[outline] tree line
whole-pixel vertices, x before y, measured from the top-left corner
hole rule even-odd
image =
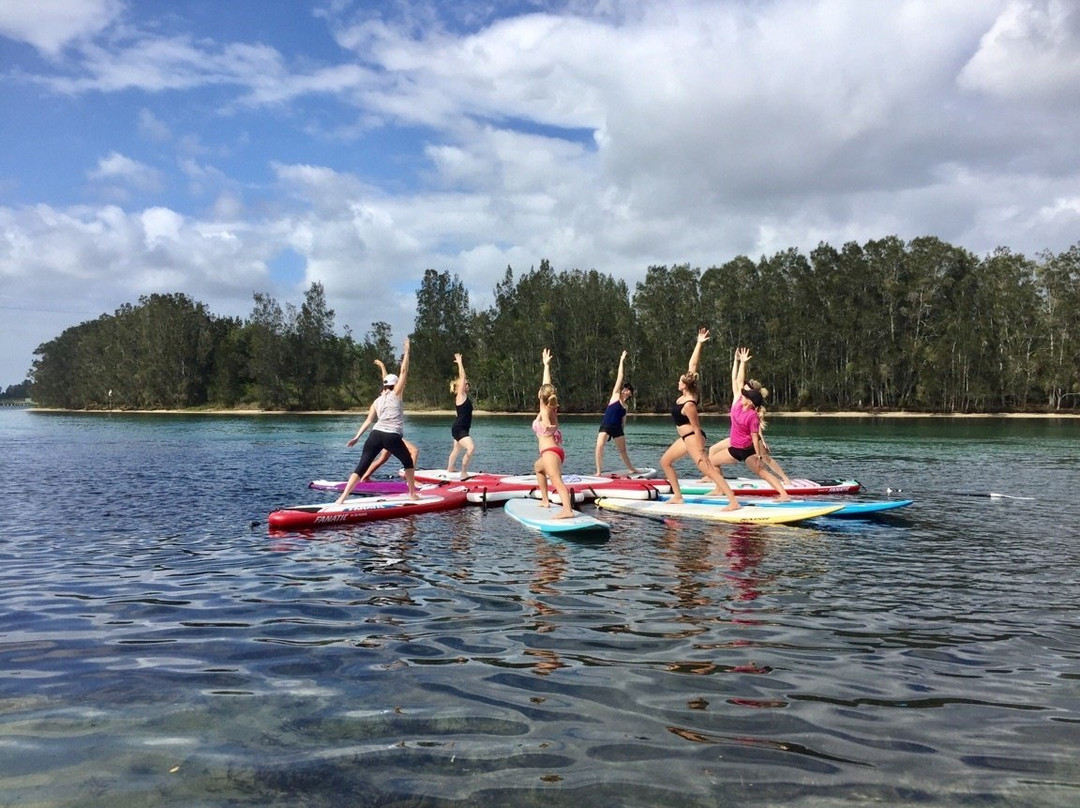
[[[728,406],[731,353],[744,344],[754,353],[750,372],[770,389],[769,407],[774,410],[979,412],[1052,411],[1075,407],[1080,393],[1080,245],[1032,260],[1002,247],[984,258],[929,236],[905,242],[894,236],[835,248],[823,242],[806,256],[793,248],[755,261],[743,256],[704,270],[687,265],[651,266],[632,293],[625,282],[592,270],[555,271],[547,260],[517,276],[508,266],[487,309],[475,309],[459,277],[428,268],[417,291],[407,405],[414,408],[451,408],[455,353],[463,353],[477,407],[512,412],[533,410],[541,373],[540,349],[550,346],[555,356],[553,372],[564,412],[596,412],[606,405],[621,350],[628,350],[627,377],[636,386],[636,410],[661,413],[670,406],[700,325],[712,330],[701,364],[701,388],[705,405]],[[67,330],[36,350],[31,379],[34,402],[45,407],[141,409],[211,407],[301,411],[366,407],[379,390],[375,358],[395,369],[400,345],[385,322],[375,321],[363,338],[339,334],[321,284],[313,282],[298,308],[257,292],[248,318],[217,317],[184,294],[155,294]]]

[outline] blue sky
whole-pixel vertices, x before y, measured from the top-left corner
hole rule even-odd
[[[173,0],[37,0],[0,7],[0,388],[24,379],[37,346],[69,327],[154,292],[184,292],[221,315],[247,316],[255,291],[298,305],[311,281],[323,282],[338,325],[362,336],[376,320],[390,322],[398,341],[411,329],[417,285],[427,267],[459,275],[477,307],[486,306],[507,265],[522,273],[547,258],[556,269],[595,269],[636,283],[650,265],[684,263],[706,268],[734,257],[879,238],[933,235],[983,256],[1001,245],[1030,256],[1080,243],[1080,10],[1072,0],[583,0],[519,2],[320,0]]]

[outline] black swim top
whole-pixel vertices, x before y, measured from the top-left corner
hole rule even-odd
[[[689,399],[681,404],[678,401],[674,404],[671,412],[672,418],[676,427],[691,424],[689,417],[684,414],[683,409],[687,403],[693,402],[693,399]]]
[[[473,404],[470,398],[467,397],[463,403],[456,406],[456,417],[451,429],[463,429],[467,431],[471,428],[471,424],[473,412]]]

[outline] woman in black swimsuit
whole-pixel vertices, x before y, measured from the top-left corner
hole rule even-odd
[[[672,490],[670,503],[681,504],[683,499],[674,463],[688,454],[703,474],[715,483],[715,487],[708,496],[727,496],[730,502],[723,510],[733,510],[739,508],[739,504],[733,492],[721,474],[709,460],[707,442],[699,421],[698,406],[698,368],[702,346],[709,337],[708,329],[701,328],[698,333],[696,343],[688,365],[688,371],[680,376],[678,387],[680,394],[672,409],[672,417],[676,427],[678,437],[665,452],[660,461],[661,466]]]
[[[470,385],[467,379],[461,354],[453,355],[458,369],[457,379],[451,383],[451,392],[455,393],[456,418],[451,427],[453,442],[446,470],[452,474],[456,456],[464,450],[460,470],[460,479],[465,480],[468,476],[468,466],[475,451],[475,445],[470,433],[473,410],[473,404],[469,396]]]

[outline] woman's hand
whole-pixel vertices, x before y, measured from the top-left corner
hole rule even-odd
[[[697,341],[699,344],[707,341],[710,337],[709,330],[705,328],[701,328],[698,332],[697,337]]]

